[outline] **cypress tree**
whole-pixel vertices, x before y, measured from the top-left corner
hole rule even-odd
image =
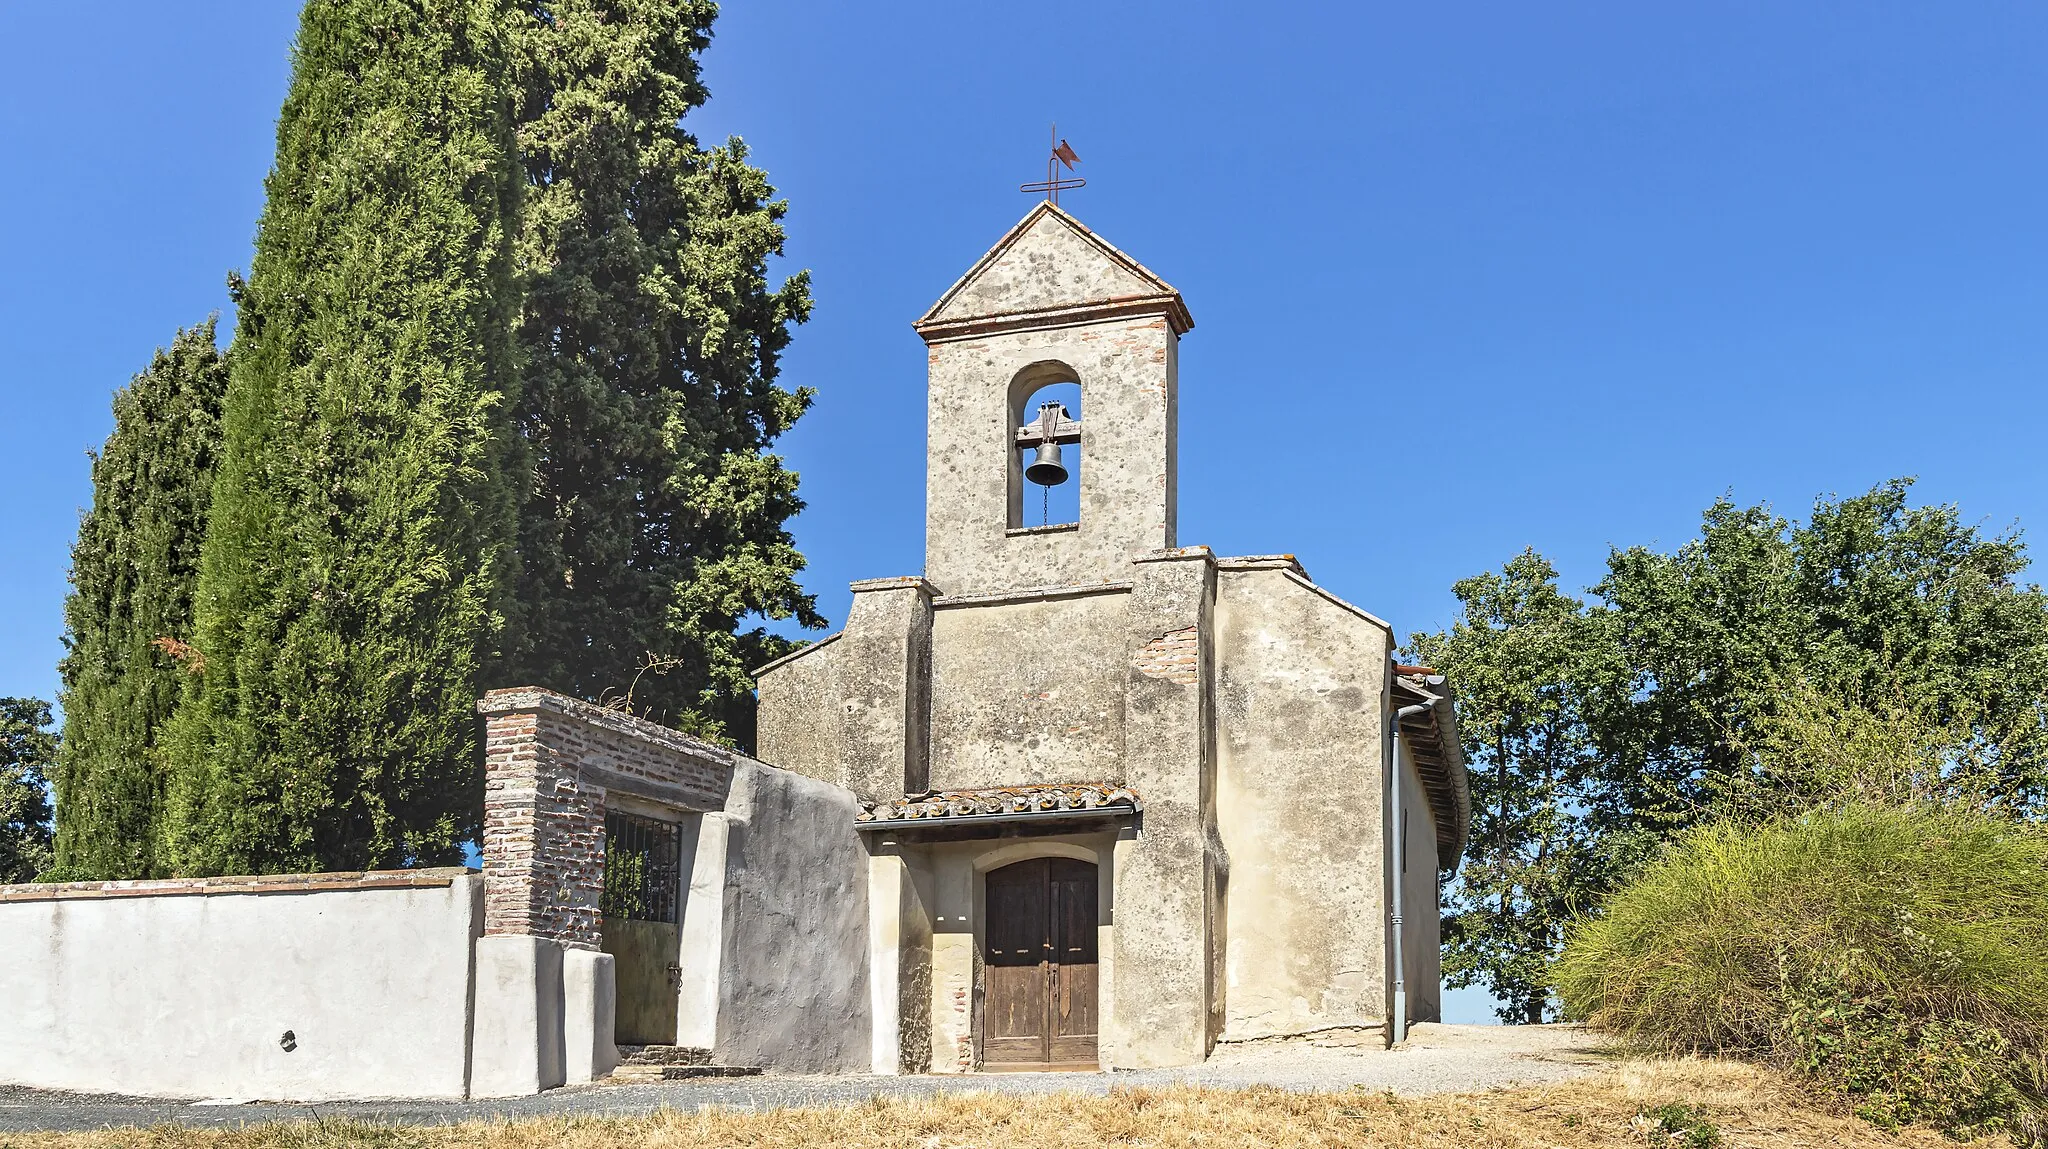
[[[784,524],[800,507],[794,474],[766,449],[809,405],[810,393],[777,385],[780,354],[811,306],[805,273],[770,288],[766,262],[782,251],[785,207],[737,139],[706,149],[679,122],[708,97],[698,71],[717,6],[704,0],[549,0],[529,6],[521,37],[519,142],[528,188],[518,256],[525,276],[520,332],[526,367],[519,421],[535,475],[520,522],[522,626],[509,675],[592,699],[617,700],[630,689],[632,710],[711,737],[751,744],[754,703],[750,670],[793,645],[742,622],[757,615],[823,625],[794,577],[804,564]]]
[[[507,419],[516,397],[510,248],[520,188],[512,150],[505,9],[490,0],[309,0],[301,22],[256,251],[240,314],[224,412],[224,442],[197,585],[197,655],[204,665],[172,722],[166,838],[171,869],[182,874],[385,866],[452,861],[477,829],[482,791],[474,709],[481,669],[493,655],[511,576],[517,458]]]
[[[57,868],[68,881],[147,877],[163,873],[156,825],[164,781],[158,742],[187,676],[176,657],[192,639],[192,597],[220,442],[220,414],[228,372],[216,347],[214,319],[210,318],[157,352],[150,366],[113,397],[114,429],[92,463],[93,497],[72,552],[71,593],[66,603],[67,653],[60,666],[64,735],[55,770]]]

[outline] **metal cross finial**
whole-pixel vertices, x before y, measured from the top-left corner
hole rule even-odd
[[[1058,167],[1063,164],[1068,171],[1072,171],[1080,158],[1066,141],[1058,136],[1055,123],[1052,133],[1052,147],[1047,162],[1047,176],[1043,182],[1020,185],[1020,192],[1030,193],[1043,192],[1049,202],[1058,205],[1059,191],[1086,186],[1086,179],[1078,177],[1063,178],[1059,175]]]

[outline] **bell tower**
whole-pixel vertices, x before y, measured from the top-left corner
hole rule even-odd
[[[1125,580],[1134,556],[1175,545],[1177,342],[1193,323],[1180,293],[1049,201],[1033,208],[913,326],[929,347],[926,577],[941,594],[958,595]],[[1041,487],[1078,481],[1078,514],[1069,521],[1040,521]],[[1077,392],[1078,402],[1040,397]]]

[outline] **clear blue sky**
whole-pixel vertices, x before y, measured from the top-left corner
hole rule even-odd
[[[2041,445],[2048,402],[2048,6],[2014,3],[1605,4],[811,3],[731,2],[707,61],[714,102],[693,120],[704,139],[741,134],[791,203],[788,267],[813,269],[818,308],[788,357],[786,380],[818,389],[818,407],[783,443],[811,505],[795,526],[825,613],[843,618],[849,579],[914,572],[921,566],[923,352],[908,324],[1030,205],[1014,186],[1041,175],[1048,122],[1074,143],[1090,183],[1064,206],[1182,290],[1198,323],[1182,345],[1181,539],[1231,553],[1297,552],[1318,581],[1408,631],[1449,622],[1451,582],[1535,545],[1578,587],[1595,579],[1609,545],[1680,543],[1720,492],[1801,513],[1817,492],[1855,492],[1896,474],[1991,526],[2048,524]],[[7,222],[0,264],[0,694],[53,694],[69,544],[89,492],[87,452],[109,429],[108,397],[178,328],[226,306],[223,274],[247,264],[296,13],[286,0],[178,5],[108,2],[9,5],[0,51],[0,218]]]

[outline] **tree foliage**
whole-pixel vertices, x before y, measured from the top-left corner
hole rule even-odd
[[[680,120],[707,99],[697,68],[717,8],[704,0],[313,0],[305,7],[251,279],[243,286],[231,368],[190,332],[117,402],[117,430],[95,467],[96,494],[76,551],[65,701],[74,733],[60,777],[60,852],[81,877],[367,866],[450,860],[476,830],[481,801],[472,701],[487,686],[532,681],[744,744],[752,738],[752,668],[789,648],[749,620],[790,618],[823,625],[795,578],[803,563],[784,524],[800,507],[795,476],[767,449],[809,405],[809,392],[777,384],[781,353],[811,304],[802,272],[771,288],[767,264],[782,251],[784,207],[738,141],[702,148]]]
[[[491,0],[311,0],[303,13],[252,270],[241,305],[224,414],[224,443],[198,578],[195,689],[173,718],[165,832],[169,865],[179,873],[369,867],[452,860],[477,829],[482,789],[473,710],[483,668],[494,657],[513,568],[515,442],[508,419],[516,397],[511,244],[520,187],[512,155],[507,12]]]
[[[60,666],[65,733],[54,776],[58,800],[55,845],[58,866],[73,880],[157,876],[163,872],[157,823],[165,776],[157,743],[189,675],[176,656],[192,638],[193,590],[220,442],[220,415],[228,372],[216,348],[214,319],[208,319],[158,351],[149,367],[114,396],[114,429],[92,462],[93,505],[82,519],[71,563],[72,591],[66,603],[67,653]]]
[[[707,98],[698,65],[717,6],[705,0],[549,0],[531,5],[518,42],[519,144],[528,187],[518,252],[525,279],[519,334],[528,368],[517,423],[531,450],[533,480],[520,516],[520,625],[509,675],[591,699],[619,698],[644,668],[652,668],[634,691],[635,710],[707,736],[752,741],[752,668],[787,650],[787,642],[740,624],[753,615],[823,625],[794,577],[804,564],[783,524],[801,507],[794,474],[766,449],[809,405],[809,393],[777,385],[781,351],[811,307],[804,273],[770,288],[766,263],[782,251],[784,207],[738,141],[704,149],[680,121]]]
[[[30,881],[51,863],[51,812],[45,786],[47,772],[56,758],[58,737],[48,729],[51,720],[49,703],[34,698],[0,698],[0,884]]]
[[[1903,713],[1941,735],[1924,747],[1919,785],[1967,785],[1983,802],[2026,818],[2048,813],[2048,595],[2019,581],[2027,560],[2018,531],[1992,535],[1964,522],[1954,506],[1912,506],[1909,481],[1899,479],[1852,498],[1819,500],[1804,524],[1723,499],[1706,511],[1700,536],[1669,554],[1642,547],[1614,550],[1587,603],[1561,593],[1552,567],[1532,552],[1455,587],[1462,611],[1449,631],[1414,636],[1409,653],[1452,677],[1473,778],[1474,823],[1464,871],[1447,891],[1446,959],[1452,985],[1484,985],[1500,999],[1505,1020],[1542,1020],[1555,994],[1549,971],[1569,919],[1592,909],[1666,840],[1701,821],[1731,810],[1764,816],[1812,799],[1827,783],[1818,775],[1790,777],[1766,749],[1787,738],[1814,737],[1814,708],[1851,707],[1880,724]],[[1857,735],[1838,747],[1835,779],[1850,776]]]
[[[1531,550],[1493,571],[1454,584],[1463,612],[1448,633],[1415,636],[1409,653],[1448,674],[1457,698],[1459,724],[1472,781],[1472,820],[1465,863],[1457,880],[1445,890],[1448,912],[1443,920],[1447,977],[1453,985],[1488,984],[1500,999],[1503,1019],[1540,1022],[1548,1002],[1547,961],[1560,944],[1580,891],[1606,884],[1619,859],[1582,834],[1579,823],[1597,750],[1587,716],[1588,686],[1602,651],[1584,603],[1560,592],[1552,564]]]

